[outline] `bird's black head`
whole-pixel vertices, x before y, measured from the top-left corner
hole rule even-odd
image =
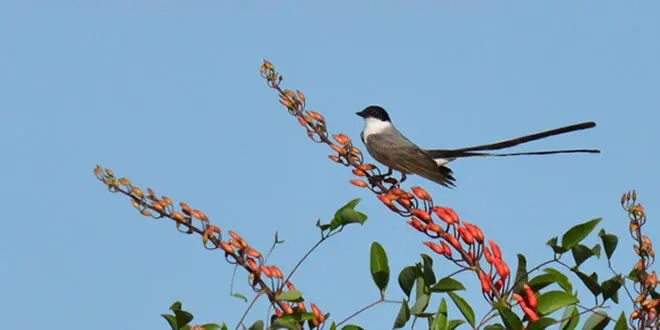
[[[361,111],[356,113],[359,116],[366,119],[367,118],[373,118],[388,122],[390,122],[391,121],[389,116],[385,109],[379,106],[375,105],[372,105],[367,107]]]

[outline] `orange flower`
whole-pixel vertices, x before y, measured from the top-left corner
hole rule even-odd
[[[296,290],[295,286],[289,281],[287,281],[286,284],[287,288],[291,291],[292,291]]]
[[[537,298],[534,292],[531,288],[526,282],[523,287],[525,292],[527,305],[532,309],[536,310],[537,304]]]
[[[325,120],[323,116],[319,113],[314,111],[307,111],[307,114],[311,117],[321,122],[325,122]]]
[[[228,242],[222,241],[220,243],[220,247],[226,252],[230,254],[232,254],[234,253],[234,249]]]
[[[454,248],[459,249],[461,248],[461,245],[457,238],[453,235],[447,232],[445,232],[442,236],[445,240],[451,244]]]
[[[427,211],[420,209],[416,208],[418,209],[413,209],[412,208],[411,213],[419,218],[426,223],[431,223],[432,221],[432,219],[430,215]]]
[[[344,154],[345,152],[344,148],[341,147],[335,144],[331,144],[333,145],[330,145],[333,150],[339,154]]]
[[[451,258],[452,254],[451,248],[450,248],[448,244],[443,241],[440,242],[443,248],[443,252],[446,256]]]
[[[462,227],[458,227],[457,229],[459,234],[461,238],[466,244],[470,245],[474,244],[474,238],[466,228]]]
[[[483,250],[484,256],[487,262],[487,263],[492,264],[493,262],[493,257],[489,249],[485,246],[483,246]]]
[[[429,193],[421,187],[419,186],[414,186],[410,188],[416,196],[421,199],[426,200],[431,200],[431,197]]]
[[[486,293],[491,291],[490,279],[487,276],[482,270],[478,270],[478,276],[481,284],[482,290],[482,292]]]
[[[456,222],[452,219],[452,218],[448,212],[447,214],[446,208],[439,206],[434,206],[433,209],[434,212],[441,220],[450,225],[454,223]]]
[[[443,254],[444,251],[443,248],[439,245],[430,241],[427,241],[423,243],[425,245],[435,252],[439,254]]]
[[[349,182],[354,185],[360,187],[367,187],[368,185],[365,181],[357,179],[351,179]]]
[[[245,250],[245,254],[252,257],[256,258],[260,258],[261,257],[261,253],[260,252],[256,250],[251,247],[249,247]]]
[[[365,172],[357,168],[352,170],[352,173],[357,176],[365,176]]]
[[[421,221],[417,218],[416,217],[412,217],[407,223],[413,227],[414,228],[420,231],[424,231],[424,226]]]
[[[330,155],[328,156],[332,161],[336,162],[340,162],[340,158],[338,156],[334,155]]]
[[[340,145],[345,145],[351,142],[350,138],[346,135],[342,133],[336,133],[338,134],[333,134],[333,137],[337,143],[342,144]]]
[[[427,230],[429,230],[439,234],[445,231],[441,228],[441,226],[436,223],[430,223],[425,226],[426,231]]]
[[[376,166],[371,164],[365,163],[361,164],[356,167],[361,170],[367,172],[365,171],[370,171],[376,168]]]
[[[502,257],[501,251],[499,247],[492,239],[488,239],[493,255],[495,258],[496,259],[501,259]]]

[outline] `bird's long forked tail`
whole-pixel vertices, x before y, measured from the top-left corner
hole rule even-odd
[[[488,156],[503,157],[508,156],[531,155],[541,155],[570,153],[600,153],[600,149],[569,149],[527,152],[497,153],[482,152],[484,151],[499,150],[516,146],[525,143],[542,139],[553,136],[586,129],[592,128],[596,126],[596,122],[584,122],[581,123],[554,129],[541,132],[516,138],[488,144],[457,149],[441,149],[425,150],[432,158],[436,159],[440,158],[449,160],[461,157]]]

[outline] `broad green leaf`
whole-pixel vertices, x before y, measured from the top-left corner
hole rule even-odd
[[[484,330],[505,330],[505,327],[502,325],[498,323],[497,324],[487,325],[484,328]]]
[[[243,300],[246,302],[248,301],[247,297],[246,297],[243,295],[239,293],[233,293],[232,296]]]
[[[599,284],[598,283],[598,277],[596,273],[592,273],[591,275],[587,275],[577,270],[573,270],[573,271],[587,287],[592,293],[595,297],[601,293],[601,289]]]
[[[528,285],[532,288],[534,292],[538,292],[542,289],[551,284],[556,282],[557,280],[555,275],[545,273],[547,274],[541,274],[529,280]]]
[[[387,256],[383,247],[377,242],[373,242],[371,246],[370,261],[370,266],[371,274],[375,284],[380,290],[383,295],[388,284],[389,280],[389,269]]]
[[[595,227],[601,220],[603,218],[596,218],[577,225],[569,229],[562,237],[562,242],[561,246],[566,249],[570,249],[581,241],[588,236]]]
[[[399,284],[401,288],[408,298],[410,298],[410,294],[415,281],[416,275],[416,267],[412,266],[408,266],[403,269],[399,274],[398,279]]]
[[[557,323],[557,320],[556,320],[552,318],[544,317],[530,323],[527,327],[527,330],[536,330],[545,329],[548,327]]]
[[[422,275],[421,265],[419,264],[418,263],[417,276],[415,286],[416,286],[415,291],[415,299],[417,299],[423,295],[427,294],[429,293],[429,289],[427,285],[425,283],[424,279]]]
[[[564,330],[572,330],[576,328],[579,322],[579,313],[576,307],[574,306],[570,306],[565,309],[562,318],[564,321],[561,322],[559,329]]]
[[[448,330],[447,305],[446,300],[443,298],[440,303],[437,313],[435,315],[433,322],[431,326],[431,330]]]
[[[614,252],[617,246],[618,242],[618,238],[616,235],[612,234],[607,234],[604,229],[600,229],[602,230],[599,232],[607,258],[610,259]]]
[[[446,292],[460,290],[465,290],[465,288],[462,283],[457,280],[454,279],[449,277],[446,277],[441,279],[432,287],[430,289],[431,292]]]
[[[517,283],[515,289],[514,287],[514,292],[519,293],[522,289],[524,284],[528,282],[527,266],[526,257],[522,254],[517,254],[518,264],[515,278],[514,283]]]
[[[537,300],[537,311],[543,315],[547,315],[559,309],[569,305],[572,305],[578,302],[578,298],[569,293],[562,291],[550,291],[544,293],[539,296]]]
[[[357,211],[353,209],[346,209],[341,212],[339,219],[340,218],[341,219],[340,223],[343,225],[353,223],[358,223],[362,224],[366,221],[368,217],[364,213]]]
[[[600,259],[601,251],[601,245],[597,243],[591,249],[596,257]]]
[[[207,323],[200,326],[205,330],[218,330],[218,329],[222,330],[227,329],[226,325],[224,323],[222,326],[218,324],[212,323]]]
[[[473,327],[475,326],[475,315],[473,310],[469,304],[460,296],[452,292],[448,292],[449,297],[450,297],[456,306],[465,318],[468,323]]]
[[[454,320],[450,320],[448,324],[448,330],[452,330],[456,328],[466,322],[463,320],[458,319]]]
[[[274,329],[282,329],[297,330],[297,323],[295,319],[294,318],[284,317],[279,317],[274,320],[271,324],[271,328]]]
[[[578,244],[571,248],[571,251],[574,258],[576,265],[576,267],[578,267],[585,261],[591,257],[595,255],[592,249],[586,246],[581,244]]]
[[[364,330],[363,328],[356,325],[347,325],[343,327],[342,326],[341,330]]]
[[[302,295],[302,293],[298,290],[294,290],[292,291],[285,291],[278,294],[275,297],[277,300],[290,301],[296,302],[301,301]]]
[[[361,199],[359,198],[355,198],[347,203],[336,211],[334,215],[334,218],[338,218],[340,216],[341,212],[347,209],[354,209],[359,203]]]
[[[618,296],[617,294],[624,281],[623,277],[619,275],[616,275],[611,278],[605,281],[601,284],[601,288],[604,300],[611,299],[616,303],[618,303]]]
[[[544,272],[554,275],[557,282],[562,289],[567,292],[572,293],[573,290],[572,285],[568,277],[563,273],[553,268],[548,267],[544,269]]]
[[[430,300],[430,295],[426,294],[423,295],[419,297],[418,297],[415,303],[411,309],[411,314],[416,316],[420,316],[425,310]]]
[[[404,327],[408,320],[410,319],[411,313],[406,300],[404,298],[402,301],[400,310],[395,320],[393,327],[394,328],[396,329]]]
[[[522,329],[522,323],[520,319],[512,310],[500,303],[496,303],[495,306],[499,313],[501,319],[507,329]]]
[[[628,329],[628,325],[626,315],[625,317],[625,312],[621,312],[620,316],[617,321],[614,327],[614,330],[626,330]]]
[[[598,310],[590,315],[587,319],[582,329],[589,330],[600,330],[605,329],[610,320],[606,316],[607,314],[602,310]]]
[[[421,256],[423,260],[423,273],[424,279],[426,284],[430,286],[436,282],[436,278],[432,267],[433,265],[433,261],[431,257],[425,254],[421,254]]]
[[[261,320],[257,320],[247,329],[250,330],[263,330],[264,328],[264,322]]]
[[[553,252],[557,254],[562,254],[569,250],[567,249],[562,247],[557,244],[558,242],[558,238],[556,237],[554,237],[552,238],[546,242],[546,245],[550,246],[553,250]]]

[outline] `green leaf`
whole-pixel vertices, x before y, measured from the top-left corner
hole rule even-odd
[[[431,326],[431,330],[448,330],[447,305],[446,300],[443,298],[435,315],[433,322]]]
[[[601,288],[604,300],[611,299],[616,303],[618,303],[618,296],[617,294],[624,281],[623,277],[619,275],[616,275],[611,278],[605,281],[601,284]]]
[[[441,279],[432,287],[430,289],[431,292],[446,292],[460,290],[465,290],[465,288],[461,282],[450,277],[446,277]]]
[[[487,325],[484,328],[484,330],[505,330],[505,327],[502,325],[498,323],[497,324]]]
[[[510,309],[502,304],[496,303],[495,305],[504,324],[507,329],[522,329],[522,323],[519,317]]]
[[[261,320],[257,320],[247,329],[250,330],[263,330],[264,328],[264,322]]]
[[[288,317],[284,316],[286,317],[280,317],[275,319],[271,324],[271,328],[274,329],[282,329],[297,330],[297,322],[294,318]]]
[[[463,320],[457,319],[455,320],[450,320],[448,324],[448,330],[452,330],[456,328],[466,322]]]
[[[421,254],[421,256],[423,260],[423,273],[424,279],[426,284],[430,286],[436,282],[436,278],[432,268],[433,264],[433,261],[431,257],[425,254]]]
[[[334,218],[338,218],[342,212],[343,211],[347,209],[353,209],[359,204],[360,200],[360,198],[355,198],[347,203],[336,211],[334,215]]]
[[[411,313],[406,300],[404,299],[403,298],[400,310],[395,320],[393,327],[394,328],[396,329],[404,327],[408,320],[410,319]]]
[[[579,318],[579,313],[576,307],[574,306],[570,306],[565,309],[562,318],[564,321],[561,322],[559,329],[564,330],[572,330],[576,328],[579,322],[580,316]]]
[[[515,278],[514,283],[517,283],[513,291],[517,293],[522,290],[524,284],[528,282],[527,266],[526,257],[522,254],[517,254],[518,264]]]
[[[232,296],[243,300],[246,302],[249,300],[243,295],[239,293],[233,293]]]
[[[600,259],[601,253],[601,245],[599,244],[595,244],[591,249],[595,256]]]
[[[583,329],[594,330],[600,330],[605,329],[610,320],[604,315],[608,315],[602,310],[598,310],[598,311],[591,314],[584,324]]]
[[[460,296],[452,292],[448,292],[449,297],[450,297],[456,306],[465,318],[468,323],[473,327],[475,326],[475,315],[473,310],[469,304]]]
[[[364,330],[363,328],[356,325],[347,325],[343,327],[342,326],[341,330]]]
[[[411,309],[411,314],[416,316],[420,316],[425,310],[430,300],[430,295],[426,294],[424,294],[417,298],[416,302],[415,303]]]
[[[192,321],[194,317],[193,316],[192,314],[186,311],[180,310],[175,310],[174,313],[176,320],[178,328],[188,325],[188,323]]]
[[[164,317],[170,326],[172,330],[177,330],[180,328],[177,326],[176,317],[175,319],[174,315],[166,314],[161,314],[162,317]]]
[[[578,267],[585,261],[596,254],[588,247],[584,245],[580,244],[574,246],[571,250],[573,256],[576,264],[576,267]]]
[[[280,293],[276,295],[275,299],[280,300],[297,302],[302,301],[302,293],[298,290],[294,290],[290,291],[285,291]]]
[[[587,275],[577,270],[572,270],[580,279],[587,288],[591,291],[594,296],[598,296],[601,292],[601,289],[599,284],[598,283],[598,277],[596,273],[595,272],[590,275]]]
[[[417,269],[417,274],[415,286],[416,286],[415,291],[415,299],[417,299],[423,295],[428,294],[430,290],[426,284],[422,275],[421,265],[417,264],[418,268]]]
[[[541,274],[529,280],[528,284],[532,289],[534,292],[538,292],[542,289],[551,284],[556,282],[557,281],[556,277],[552,274]]]
[[[412,266],[408,266],[403,269],[399,274],[398,279],[399,284],[401,288],[408,298],[410,298],[410,294],[412,290],[416,276],[416,267]]]
[[[577,225],[569,229],[562,237],[562,247],[566,249],[570,249],[576,245],[585,238],[589,235],[589,234],[602,219],[603,218],[596,218]]]
[[[182,306],[182,303],[180,301],[176,301],[168,308],[172,311],[177,311],[181,310]]]
[[[567,292],[572,293],[573,290],[572,285],[568,277],[563,273],[553,268],[548,267],[544,269],[544,272],[551,274],[555,277],[556,281],[562,289]]]
[[[363,224],[368,219],[367,215],[361,212],[351,209],[346,209],[341,212],[339,219],[340,218],[341,219],[340,224],[344,225],[352,223],[358,223]]]
[[[602,241],[605,252],[608,259],[609,260],[613,254],[616,249],[618,242],[618,238],[616,235],[612,234],[607,234],[603,228],[599,233],[599,237],[601,237],[601,241]]]
[[[346,225],[350,223],[363,223],[367,219],[366,215],[360,212],[353,210],[361,200],[357,198],[350,201],[336,211],[332,220],[327,228],[333,230],[339,227]],[[321,230],[324,230],[323,225],[320,225]]]
[[[377,242],[373,242],[371,246],[370,261],[370,267],[371,273],[373,280],[376,285],[380,290],[382,295],[384,294],[388,284],[389,280],[389,269],[387,256],[383,247]]]
[[[532,322],[527,326],[527,330],[536,330],[545,329],[548,327],[557,323],[557,320],[556,320],[552,318],[544,317]]]
[[[543,315],[547,315],[559,309],[569,305],[572,305],[578,302],[578,298],[571,294],[563,291],[550,291],[542,294],[538,297],[537,302],[537,311]]]
[[[337,325],[336,325],[335,321],[333,321],[330,327],[330,330],[335,330],[337,329]]]
[[[621,312],[620,316],[617,321],[614,327],[614,330],[626,330],[628,329],[628,325],[626,315],[625,317],[625,312]]]
[[[224,329],[227,329],[226,325],[224,323],[223,326],[213,323],[207,323],[200,326],[205,330],[215,330],[220,329],[222,330],[224,326]]]

